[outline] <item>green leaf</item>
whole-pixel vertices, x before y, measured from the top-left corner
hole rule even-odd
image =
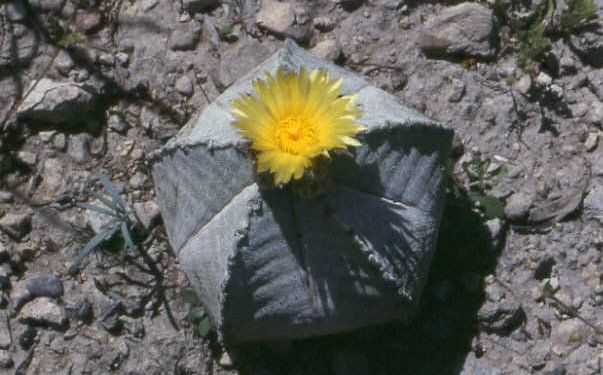
[[[473,193],[470,197],[474,202],[478,202],[481,209],[487,219],[501,218],[504,217],[504,206],[503,202],[499,199],[493,196],[479,193]]]
[[[205,318],[201,320],[197,326],[197,334],[202,337],[206,337],[211,330],[212,329],[212,325],[210,319],[206,316]]]
[[[589,21],[597,18],[598,5],[592,0],[567,0],[567,10],[562,13],[560,22],[562,30],[566,32],[571,32],[575,29],[584,25]]]
[[[206,317],[206,313],[204,308],[200,307],[197,307],[190,310],[187,317],[190,321],[194,323],[199,322]]]
[[[544,59],[545,55],[550,49],[552,44],[550,39],[545,36],[545,27],[544,23],[533,24],[527,31],[520,34],[519,59],[521,65],[527,67],[532,63],[536,61],[540,61]]]

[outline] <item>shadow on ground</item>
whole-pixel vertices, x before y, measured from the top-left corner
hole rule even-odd
[[[429,280],[425,288],[418,317],[410,324],[392,323],[365,329],[353,333],[295,341],[286,345],[256,344],[241,348],[237,359],[240,374],[245,375],[268,373],[273,374],[332,374],[339,375],[370,374],[397,375],[412,374],[433,375],[459,374],[465,358],[472,349],[472,340],[478,333],[477,313],[483,301],[483,283],[485,276],[492,272],[496,263],[497,254],[492,246],[483,218],[472,210],[473,204],[465,195],[449,193],[441,226],[438,247],[433,261]]]

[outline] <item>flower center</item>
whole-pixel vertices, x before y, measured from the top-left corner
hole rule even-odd
[[[289,115],[278,122],[276,130],[276,138],[280,149],[285,152],[296,155],[307,153],[308,148],[315,144],[317,141],[316,132],[313,125],[308,119],[307,117],[298,115]]]

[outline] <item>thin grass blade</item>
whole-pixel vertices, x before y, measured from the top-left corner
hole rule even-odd
[[[109,180],[108,176],[104,174],[99,174],[99,178],[101,182],[105,188],[110,194],[112,198],[114,205],[120,207],[123,211],[125,214],[126,210],[126,206],[125,204],[119,195],[117,189],[113,183]]]
[[[108,208],[114,210],[115,210],[115,206],[112,202],[111,200],[107,199],[107,197],[105,195],[95,191],[89,191],[88,193],[96,198]]]
[[[69,268],[79,268],[80,263],[85,257],[89,255],[104,241],[112,237],[118,230],[119,226],[115,224],[110,227],[102,231],[93,237],[84,247],[79,253],[76,258],[73,265]]]
[[[128,247],[129,248],[134,249],[136,245],[135,244],[133,240],[129,230],[126,222],[122,221],[121,224],[121,232],[124,239]]]
[[[120,218],[117,214],[110,210],[93,204],[83,203],[78,203],[77,206],[86,209],[90,210],[95,211],[102,214],[111,216],[115,218],[120,219]]]

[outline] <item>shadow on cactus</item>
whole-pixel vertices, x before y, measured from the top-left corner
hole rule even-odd
[[[88,242],[80,251],[73,263],[69,268],[69,273],[77,273],[81,268],[82,262],[85,258],[116,238],[117,233],[121,234],[123,241],[125,250],[128,251],[136,248],[133,235],[136,228],[141,226],[133,219],[134,215],[130,215],[131,210],[126,204],[120,196],[118,188],[112,183],[106,175],[101,174],[97,177],[103,186],[103,192],[89,191],[87,192],[97,199],[100,205],[85,203],[77,203],[79,207],[96,212],[111,218],[111,222],[108,224],[92,238]]]

